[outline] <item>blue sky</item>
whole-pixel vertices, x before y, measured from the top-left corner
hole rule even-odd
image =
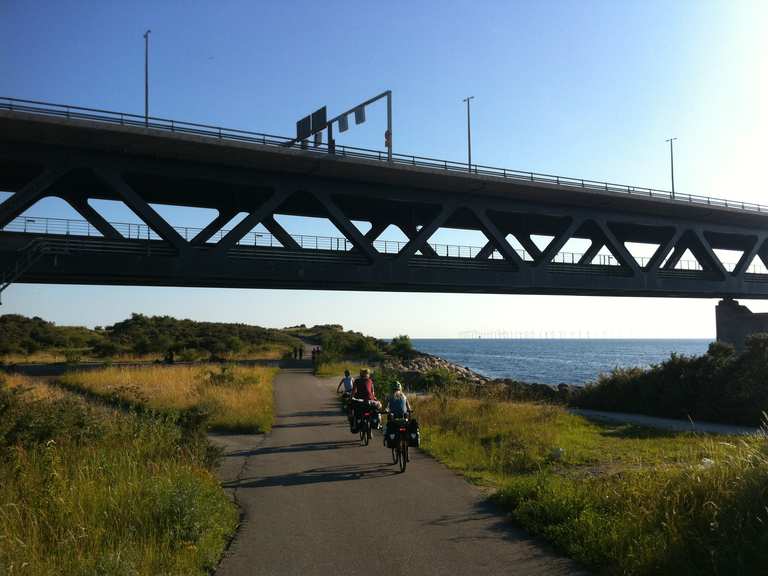
[[[677,191],[766,202],[762,173],[768,129],[768,43],[763,36],[768,17],[764,2],[696,0],[671,2],[637,1],[441,2],[140,2],[81,1],[35,2],[0,0],[0,95],[143,113],[143,31],[151,28],[151,113],[157,116],[290,135],[298,118],[324,104],[333,115],[383,90],[394,92],[394,141],[396,151],[457,160],[466,159],[464,96],[473,95],[473,160],[478,163],[668,189],[670,164],[665,139],[676,135],[676,183]],[[108,324],[134,311],[277,326],[299,323],[336,322],[383,337],[403,332],[416,336],[451,337],[473,329],[543,334],[655,337],[713,337],[715,301],[472,295],[380,294],[285,291],[15,285],[5,293],[2,311],[38,315],[61,323]],[[368,122],[338,137],[338,143],[378,148],[383,146],[384,108],[369,109]],[[171,209],[165,213],[177,225],[203,226],[207,215]],[[290,232],[339,235],[326,225],[287,221]],[[32,207],[30,214],[66,217],[71,213],[54,200]],[[102,206],[109,219],[135,221],[134,216],[112,206]],[[462,237],[442,232],[439,241],[462,242]],[[765,303],[755,302],[752,309],[767,310]]]

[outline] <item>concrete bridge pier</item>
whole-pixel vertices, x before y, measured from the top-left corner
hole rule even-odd
[[[751,334],[762,332],[768,334],[768,313],[754,313],[745,306],[730,298],[726,298],[720,301],[716,307],[716,328],[717,340],[732,344],[739,352],[745,348],[745,339]]]

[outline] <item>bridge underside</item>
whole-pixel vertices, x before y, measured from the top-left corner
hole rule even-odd
[[[768,216],[684,205],[658,200],[589,193],[520,182],[506,182],[390,166],[250,145],[237,147],[192,138],[184,139],[141,129],[96,129],[86,123],[56,123],[0,117],[0,190],[15,192],[0,207],[0,272],[8,282],[396,291],[767,298],[768,276],[749,269],[757,261],[768,262]],[[25,231],[13,226],[16,219],[38,200],[54,195],[68,202],[94,230],[95,234]],[[342,249],[307,248],[274,219],[280,215],[328,218],[341,233]],[[443,256],[428,240],[441,228],[480,231],[487,241],[468,257]],[[158,214],[155,205],[213,208],[219,215],[189,238]],[[146,224],[147,238],[134,238],[105,219],[88,201],[93,199],[120,200]],[[409,238],[393,255],[377,249],[376,238],[392,224]],[[246,245],[243,241],[257,224],[265,225],[276,242],[271,246]],[[588,249],[568,263],[562,257],[563,247],[573,238],[587,241]],[[654,245],[654,252],[643,262],[630,254],[629,243]],[[729,270],[714,250],[736,250],[741,256]],[[677,264],[689,252],[700,265],[697,270],[680,270]],[[248,214],[229,231],[221,228],[241,211]],[[601,250],[610,252],[613,265],[603,265],[596,257]],[[550,237],[547,246],[536,245],[533,236]],[[371,224],[365,233],[358,226],[359,221]]]

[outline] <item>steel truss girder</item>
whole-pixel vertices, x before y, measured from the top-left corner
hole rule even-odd
[[[355,248],[346,262],[365,277],[393,286],[411,286],[413,290],[462,291],[506,291],[477,277],[503,277],[511,291],[558,292],[550,280],[559,277],[565,291],[600,293],[592,274],[587,285],[576,285],[565,270],[551,272],[552,261],[571,238],[585,238],[592,242],[579,262],[578,276],[604,245],[620,264],[617,270],[603,270],[596,275],[602,279],[605,293],[616,291],[660,295],[700,293],[687,284],[700,283],[703,294],[712,295],[711,286],[722,287],[714,296],[751,297],[745,278],[748,268],[757,256],[768,266],[768,238],[765,227],[733,225],[644,214],[627,214],[610,210],[518,201],[511,198],[389,187],[367,182],[330,181],[309,176],[272,174],[220,167],[208,167],[115,156],[67,154],[66,158],[53,152],[42,172],[0,205],[0,225],[7,223],[46,195],[60,195],[107,239],[121,240],[120,234],[87,203],[89,197],[122,200],[177,253],[175,270],[185,269],[203,276],[214,260],[231,261],[236,244],[255,226],[262,223],[281,243],[286,254],[304,254],[308,264],[314,256],[302,249],[275,219],[276,213],[327,217]],[[190,204],[217,209],[220,214],[188,243],[149,205],[163,199],[156,190],[150,194],[134,183],[130,174],[161,174],[166,177],[194,176],[252,191],[246,204],[238,205],[241,191],[221,198],[212,193],[204,206],[199,198]],[[464,276],[423,265],[443,260],[427,242],[440,227],[460,227],[482,231],[488,240],[473,260],[452,263],[452,270],[464,270]],[[375,249],[374,240],[392,223],[401,229],[409,240],[394,258],[386,257]],[[93,193],[58,184],[68,173],[85,168],[95,174],[104,187]],[[692,280],[668,279],[685,250],[690,249],[705,270]],[[651,240],[659,246],[646,266],[641,268],[624,243]],[[743,253],[733,272],[727,272],[714,249],[743,248]],[[249,214],[215,244],[208,242],[239,210]],[[321,209],[302,213],[301,205],[291,204],[296,193],[308,194]],[[508,233],[518,239],[533,260],[526,262],[506,240]],[[554,236],[548,245],[541,251],[530,238],[537,233]],[[455,287],[423,280],[429,274],[456,282]],[[352,220],[370,220],[372,228],[363,235]],[[493,250],[497,250],[504,259],[482,268]],[[310,285],[331,285],[333,281],[307,280]],[[243,282],[291,282],[258,278]],[[47,273],[31,271],[29,276],[48,278]],[[370,204],[383,208],[381,213],[365,208]],[[94,283],[101,283],[99,272],[94,271]],[[686,284],[683,288],[669,286],[675,282]],[[157,276],[151,282],[160,283],[167,281]],[[192,277],[183,285],[195,285]],[[0,237],[0,254],[5,243]],[[168,282],[182,282],[169,276]]]
[[[394,255],[381,255],[381,264],[370,266],[362,255],[346,252],[307,255],[307,250],[287,250],[280,248],[237,248],[226,258],[181,258],[162,241],[114,241],[111,248],[97,248],[104,240],[92,237],[81,241],[94,247],[55,245],[24,275],[23,282],[123,285],[189,286],[271,288],[337,289],[346,290],[559,294],[631,296],[654,296],[717,297],[721,295],[754,298],[768,298],[768,278],[728,278],[723,281],[709,278],[700,273],[669,272],[650,276],[639,282],[637,278],[621,274],[612,267],[553,265],[515,271],[503,261],[489,260],[469,267],[438,264],[444,259],[418,259],[411,266],[393,266]],[[0,267],[10,264],[9,252],[0,252]],[[126,252],[125,244],[136,245],[136,253]],[[18,242],[28,242],[28,238],[17,238]]]

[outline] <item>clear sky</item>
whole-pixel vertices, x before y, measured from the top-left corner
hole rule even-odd
[[[677,191],[768,203],[764,172],[768,131],[768,3],[761,0],[595,1],[466,1],[383,2],[237,1],[51,1],[0,0],[0,95],[143,113],[143,31],[151,29],[151,114],[159,116],[291,136],[300,117],[325,104],[332,115],[386,89],[393,90],[395,151],[463,161],[466,156],[466,116],[462,98],[473,94],[473,159],[476,163],[669,189],[669,150],[664,140],[674,135]],[[135,312],[276,326],[334,321],[379,336],[454,337],[471,330],[502,331],[532,335],[655,337],[713,337],[715,300],[469,295],[16,285],[5,291],[2,312],[36,315],[64,324],[106,325]],[[383,148],[384,109],[369,109],[367,124],[351,127],[338,143]],[[208,214],[174,209],[163,212],[177,225],[202,226]],[[28,214],[69,217],[72,211],[53,199],[32,207]],[[340,235],[323,224],[284,220],[290,232]],[[100,206],[111,220],[136,221],[136,217],[112,205]],[[443,232],[435,240],[460,243],[462,236]],[[755,310],[768,310],[765,302],[745,302]]]

